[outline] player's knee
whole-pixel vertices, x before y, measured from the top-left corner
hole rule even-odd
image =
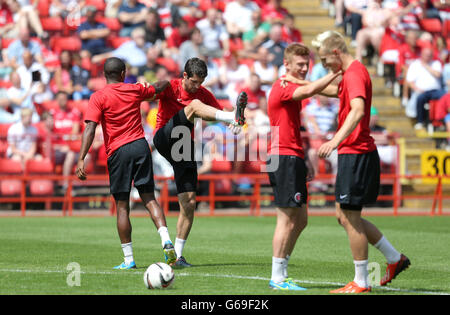
[[[182,206],[187,216],[193,216],[196,207],[196,203],[195,199],[189,199],[182,202]]]
[[[196,116],[196,112],[197,114],[199,110],[200,102],[196,99],[194,99],[189,105],[184,108],[185,114],[188,119],[189,120]]]

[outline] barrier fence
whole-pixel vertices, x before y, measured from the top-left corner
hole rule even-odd
[[[89,202],[93,200],[93,196],[76,196],[72,193],[76,187],[102,186],[109,187],[109,175],[91,175],[83,182],[74,176],[48,175],[9,175],[0,177],[0,181],[14,180],[21,182],[21,189],[19,194],[14,196],[0,196],[0,203],[20,203],[20,216],[26,216],[28,203],[46,203],[46,209],[50,209],[50,203],[62,203],[62,216],[73,216],[74,203]],[[395,216],[402,215],[446,215],[450,213],[443,210],[443,200],[450,200],[450,194],[443,194],[443,179],[449,180],[450,176],[399,175],[393,174],[381,174],[381,185],[392,185],[392,194],[379,195],[378,201],[392,201],[392,207],[381,211],[370,211],[374,215],[391,215]],[[204,215],[217,215],[215,206],[216,202],[245,201],[250,203],[249,211],[241,210],[238,214],[252,216],[273,215],[275,211],[262,211],[261,206],[262,201],[273,201],[273,194],[261,194],[261,187],[268,185],[268,177],[266,173],[252,174],[207,174],[199,175],[199,181],[209,181],[209,194],[204,196],[197,196],[197,202],[209,202],[209,211]],[[68,185],[64,195],[60,196],[49,195],[45,196],[32,196],[27,193],[27,187],[33,181],[43,181],[62,182],[66,181]],[[236,194],[217,194],[215,190],[215,182],[226,179],[235,180],[247,177],[252,183],[253,187],[250,195]],[[173,177],[161,177],[155,176],[155,182],[159,183],[161,188],[158,200],[166,215],[169,215],[169,207],[171,202],[178,202],[177,195],[169,195],[169,180],[173,180]],[[424,179],[428,180],[432,179],[436,180],[433,193],[417,194],[404,194],[402,190],[402,182],[407,180],[419,183]],[[420,209],[416,211],[400,211],[403,202],[409,199],[428,200],[432,201],[431,209]],[[96,201],[110,203],[110,214],[115,215],[114,202],[109,194],[94,197]],[[334,175],[317,175],[314,180],[323,182],[334,183]],[[334,195],[317,196],[311,193],[307,202],[320,198],[332,202],[334,201]],[[318,210],[315,214],[332,215],[333,212],[322,212]],[[236,211],[228,213],[236,216]],[[219,215],[224,215],[223,210]]]

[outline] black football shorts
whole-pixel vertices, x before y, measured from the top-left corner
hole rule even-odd
[[[189,141],[188,146],[190,146],[190,156],[186,159],[181,159],[173,157],[172,149],[176,143],[182,139],[182,135],[176,136],[172,136],[172,131],[179,126],[184,126],[188,128],[191,134],[194,126],[187,118],[183,108],[169,120],[163,127],[158,130],[154,136],[153,141],[154,144],[159,153],[172,165],[174,172],[174,176],[178,194],[186,192],[192,192],[197,190],[197,181],[198,177],[197,170],[197,164],[194,158],[195,151],[194,148],[194,142],[190,136],[186,141]],[[183,146],[179,145],[180,151],[175,153],[183,154],[182,150]]]
[[[134,181],[134,186],[141,192],[154,192],[154,183],[151,152],[148,143],[145,138],[142,138],[126,144],[120,147],[108,158],[107,163],[110,181],[110,186],[111,194],[128,193],[131,191],[132,182]]]
[[[279,166],[274,172],[268,172],[270,183],[273,189],[275,205],[280,208],[293,208],[300,207],[307,202],[307,193],[306,176],[307,172],[304,160],[297,156],[279,155],[278,157],[270,156],[267,164],[269,165],[275,157],[279,159]]]
[[[378,150],[371,151],[373,152],[362,154],[338,154],[338,167],[336,179],[335,192],[336,202],[340,204],[343,209],[354,210],[361,210],[363,205],[372,204],[376,202],[378,196],[380,184],[380,162]],[[350,205],[349,208],[345,206]]]

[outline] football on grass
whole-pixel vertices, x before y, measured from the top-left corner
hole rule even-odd
[[[144,283],[148,289],[163,289],[169,287],[173,283],[175,275],[171,267],[165,263],[159,262],[150,265],[147,269],[144,274]]]

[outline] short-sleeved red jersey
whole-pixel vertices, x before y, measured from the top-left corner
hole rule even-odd
[[[91,97],[85,115],[85,121],[93,121],[102,125],[103,132],[106,151],[108,158],[116,150],[120,147],[126,144],[145,137],[141,119],[140,106],[141,102],[147,99],[152,98],[155,94],[155,88],[151,86],[147,88],[139,84],[113,83],[115,84],[109,84],[104,88],[96,92]]]
[[[220,110],[224,110],[212,93],[202,86],[194,93],[189,93],[182,88],[182,79],[179,78],[171,80],[170,85],[161,93],[157,95],[159,102],[156,127],[155,128],[155,132],[161,128],[179,111],[188,105],[189,105],[192,100],[197,99],[206,104],[214,107]]]
[[[372,96],[372,85],[369,73],[365,67],[358,61],[356,59],[344,73],[342,80],[339,84],[338,92],[340,103],[338,118],[338,130],[341,128],[351,109],[350,102],[354,99],[359,97],[363,98],[365,102],[364,115],[362,119],[350,135],[338,146],[338,154],[359,154],[368,153],[374,151],[376,148],[374,140],[370,135],[370,130],[369,126],[371,106]]]
[[[300,113],[302,108],[302,102],[292,100],[293,93],[300,86],[289,82],[285,88],[281,87],[281,81],[277,80],[273,85],[268,100],[268,114],[272,133],[271,136],[271,142],[268,154],[277,155],[290,155],[297,156],[304,159],[304,152],[300,129],[301,125]]]

